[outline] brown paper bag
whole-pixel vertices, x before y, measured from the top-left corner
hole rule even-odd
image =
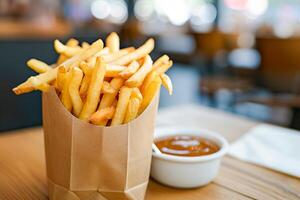
[[[43,94],[43,124],[45,141],[46,161],[48,181],[48,187],[50,200],[140,200],[144,199],[149,177],[151,157],[152,153],[151,146],[152,142],[159,97],[157,96],[143,113],[139,117],[128,124],[110,127],[102,127],[93,125],[78,119],[66,110],[60,101],[54,89],[52,89],[48,92]]]

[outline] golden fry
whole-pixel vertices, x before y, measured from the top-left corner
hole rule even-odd
[[[100,102],[98,110],[99,109],[100,109],[111,106],[115,100],[119,90],[122,86],[124,82],[125,81],[121,78],[113,78],[110,83],[111,87],[112,87],[116,90],[115,91],[114,93],[110,93],[104,94]]]
[[[160,88],[162,82],[159,76],[155,76],[157,77],[152,81],[147,89],[143,95],[143,100],[139,109],[139,114],[141,114],[147,107],[151,102],[152,100],[158,92]]]
[[[142,102],[137,98],[131,98],[129,101],[127,108],[126,114],[125,116],[124,123],[127,123],[131,121],[136,118],[140,106],[140,102]]]
[[[141,90],[142,94],[144,94],[146,90],[147,90],[149,86],[153,81],[155,78],[159,76],[157,72],[155,71],[151,71],[146,77],[143,82],[142,87],[141,85]]]
[[[164,55],[162,56],[156,60],[153,64],[153,70],[155,70],[160,66],[163,64],[168,63],[169,59],[170,58],[166,55]]]
[[[72,46],[67,46],[63,44],[58,40],[55,40],[54,43],[54,48],[56,51],[58,53],[66,55],[67,57],[71,57],[83,51],[83,48],[79,47],[81,46],[77,46],[71,47]]]
[[[90,45],[90,44],[86,42],[82,42],[81,47],[84,49],[88,48]]]
[[[128,54],[123,56],[116,60],[111,63],[111,64],[122,65],[126,65],[133,61],[133,60],[137,60],[145,56],[151,52],[154,48],[154,39],[150,38],[140,47],[134,51]]]
[[[141,102],[143,99],[143,97],[141,91],[140,92],[139,88],[135,87],[133,88],[132,89],[132,93],[131,98],[138,98]]]
[[[119,73],[125,70],[127,68],[123,66],[113,65],[107,65],[105,77],[119,77]]]
[[[134,61],[129,64],[127,68],[126,68],[121,72],[119,74],[121,77],[127,79],[131,76],[138,70],[140,66],[138,62],[134,60]]]
[[[89,119],[91,123],[95,124],[96,125],[103,125],[103,121],[104,122],[110,119],[112,119],[113,116],[115,112],[115,107],[113,106],[109,107],[107,107],[99,110],[91,115],[90,119]],[[106,124],[106,123],[104,124],[105,126]]]
[[[71,81],[72,76],[71,72],[67,72],[65,76],[65,79],[63,87],[61,93],[61,100],[66,109],[71,112],[72,108],[72,103],[71,98],[69,92],[69,85]]]
[[[80,114],[79,118],[83,120],[88,120],[92,114],[96,111],[100,98],[100,94],[106,69],[106,63],[100,58],[102,57],[98,57],[94,68],[91,76],[91,80],[89,86],[87,94],[86,101]]]
[[[56,81],[56,86],[59,91],[62,91],[64,84],[66,75],[66,71],[64,67],[60,66],[58,69]]]
[[[47,64],[46,63],[36,59],[29,59],[31,60],[27,61],[27,66],[31,68],[33,70],[38,73],[43,73],[53,68],[51,67]]]
[[[66,44],[66,46],[73,47],[79,46],[77,45],[79,44],[78,40],[77,40],[73,38],[72,38],[68,40]],[[65,56],[67,55],[61,54],[60,54],[58,59],[56,63],[58,64],[56,65],[59,65],[68,59],[70,57]]]
[[[127,108],[127,106],[129,102],[132,90],[131,88],[125,87],[123,86],[120,90],[119,97],[115,113],[112,119],[111,125],[113,126],[122,124],[124,120]]]
[[[160,77],[162,81],[163,86],[168,90],[170,96],[171,95],[173,94],[173,87],[172,82],[169,76],[165,74],[160,74]]]
[[[161,64],[162,65],[158,66],[155,70],[158,74],[162,74],[166,72],[171,66],[172,68],[173,63],[174,62],[170,60],[169,62]]]
[[[112,33],[111,32],[107,38],[106,37],[106,42],[105,42],[107,47],[109,48],[110,53],[113,53],[119,51],[120,47],[120,39],[118,35],[116,34],[118,33],[113,32]]]
[[[86,98],[87,93],[89,86],[91,78],[91,75],[85,75],[83,78],[80,88],[79,93],[82,99]]]
[[[84,61],[82,61],[79,66],[81,70],[82,70],[85,75],[87,75],[91,74],[92,70],[91,66],[90,68],[89,65]]]
[[[80,62],[92,56],[103,48],[103,43],[101,39],[99,39],[90,46],[89,48],[77,55],[72,57],[64,62],[62,64],[55,68],[53,68],[44,73],[34,76],[40,84],[49,83],[56,79],[57,75],[58,67],[61,66],[65,67],[67,71],[71,66],[74,66],[79,65]],[[33,85],[31,81],[28,80],[14,88],[13,89],[14,93],[20,95],[18,94],[26,93],[39,88],[34,85]]]
[[[116,92],[116,91],[110,84],[109,82],[105,81],[104,80],[101,92],[105,94],[108,94],[106,93],[111,94]]]
[[[120,49],[119,51],[112,53],[103,55],[103,59],[106,61],[104,62],[111,63],[120,58],[123,56],[127,55],[129,53],[134,51],[136,49],[133,47],[128,47],[126,48]]]
[[[129,78],[125,83],[126,86],[131,87],[137,87],[141,86],[144,80],[147,75],[152,69],[152,60],[150,56],[148,55],[147,55],[144,60],[144,64],[140,67],[138,71]]]
[[[73,110],[74,115],[77,117],[78,117],[82,109],[83,103],[81,98],[79,94],[79,89],[81,81],[82,81],[83,73],[79,68],[75,67],[74,67],[71,72],[72,76],[71,75],[71,80],[69,86],[69,94],[71,99]]]

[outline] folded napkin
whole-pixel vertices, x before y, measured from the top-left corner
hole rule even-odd
[[[255,127],[251,129],[243,136],[238,140],[232,144],[230,148],[229,155],[245,161],[267,167],[293,176],[300,177],[300,131],[293,130],[270,125],[263,124]]]

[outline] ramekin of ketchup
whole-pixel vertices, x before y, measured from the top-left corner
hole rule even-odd
[[[193,188],[203,186],[212,181],[217,175],[221,161],[221,159],[227,151],[228,147],[228,143],[225,138],[221,135],[212,131],[196,128],[188,127],[166,127],[162,128],[156,128],[155,133],[154,143],[155,151],[153,154],[151,168],[151,177],[164,185],[180,188]]]

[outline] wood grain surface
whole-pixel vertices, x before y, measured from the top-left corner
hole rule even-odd
[[[260,199],[264,200],[269,199],[276,199],[280,200],[291,199],[300,199],[300,179],[299,179],[258,166],[240,161],[227,156],[223,160],[219,174],[215,180],[207,186],[196,189],[177,189],[164,186],[151,180],[149,184],[147,193],[146,200],[223,200],[229,200]],[[0,139],[0,200],[44,200],[48,199],[47,194],[46,177],[44,151],[43,144],[43,132],[41,128],[37,127],[9,132],[1,134]],[[255,126],[256,122],[249,121],[242,119],[237,119],[237,117],[209,109],[203,108],[202,113],[206,126],[216,130],[220,129],[219,124],[210,122],[210,119],[218,120],[222,125],[227,124],[224,135],[231,141],[242,135],[246,129]],[[239,123],[232,124],[236,120],[240,120]]]

